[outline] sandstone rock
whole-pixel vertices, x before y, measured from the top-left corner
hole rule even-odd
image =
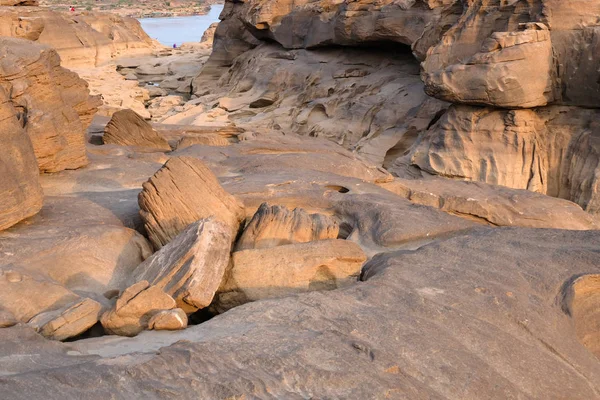
[[[212,216],[226,224],[233,239],[237,234],[239,226],[245,215],[243,207],[237,199],[225,192],[214,175],[200,160],[187,157],[173,157],[152,177],[143,185],[143,189],[139,196],[140,212],[150,239],[154,246],[158,249],[171,241],[191,223]]]
[[[0,266],[20,269],[24,274],[38,277],[43,282],[50,281],[82,294],[97,294],[101,296],[105,292],[124,289],[133,270],[152,253],[152,247],[144,237],[133,229],[124,227],[119,215],[126,219],[127,212],[118,209],[124,194],[118,193],[112,198],[116,206],[107,209],[98,204],[104,201],[99,193],[90,193],[90,200],[73,196],[56,197],[50,196],[46,197],[44,207],[37,215],[7,230],[0,232]],[[134,206],[137,190],[131,195]],[[27,296],[25,290],[18,298]],[[57,304],[58,309],[67,304]]]
[[[176,308],[172,310],[167,310],[161,311],[155,314],[151,318],[148,323],[148,328],[152,330],[176,330],[185,329],[187,326],[187,321],[188,321],[186,313],[180,308]]]
[[[577,336],[582,344],[598,357],[600,356],[600,274],[589,274],[591,275],[575,276],[572,280],[567,280],[563,286],[561,304],[563,311],[573,319]]]
[[[176,149],[183,149],[194,145],[215,146],[227,146],[230,144],[228,140],[222,136],[217,134],[207,134],[209,135],[197,136],[186,136],[182,138],[177,142]]]
[[[329,290],[349,285],[356,281],[366,257],[359,245],[349,241],[330,239],[304,243],[291,244],[268,248],[243,250],[232,253],[232,268],[227,272],[225,280],[219,291],[216,301],[216,308],[221,311],[252,301],[268,298],[283,297],[293,294],[316,290]]]
[[[232,239],[230,228],[224,223],[213,218],[193,222],[171,241],[137,267],[132,276],[133,281],[147,281],[151,284],[161,289],[174,298],[178,307],[190,313],[210,305],[214,295],[222,281],[225,271],[229,263]]]
[[[148,85],[144,87],[148,90],[148,91],[150,98],[152,98],[169,95],[168,94],[166,90],[156,86],[152,85]]]
[[[39,170],[30,139],[22,128],[17,117],[17,114],[4,89],[0,86],[0,139],[3,144],[2,157],[0,161],[0,230],[6,229],[20,221],[35,214],[42,208],[43,194],[38,178]]]
[[[55,50],[20,39],[0,38],[0,84],[7,88],[11,102],[20,116],[22,125],[31,139],[39,166],[40,172],[54,172],[66,169],[75,169],[87,164],[84,133],[96,108],[98,99],[90,98],[86,83],[75,74],[61,67],[59,57]]]
[[[457,179],[478,181],[520,189],[526,189],[573,201],[589,212],[597,213],[600,208],[596,194],[598,161],[598,151],[594,138],[598,135],[597,110],[567,107],[548,107],[529,110],[504,110],[459,106],[453,106],[427,133],[420,138],[410,154],[410,163],[427,173]]]
[[[392,56],[382,48],[368,51],[352,48],[335,48],[287,51],[274,44],[264,44],[238,57],[219,83],[200,105],[162,121],[168,123],[207,125],[218,118],[261,132],[279,131],[326,138],[352,150],[375,165],[384,165],[409,149],[419,133],[425,131],[440,110],[446,107],[445,103],[428,97],[423,90],[423,84],[418,76],[418,62],[410,55],[399,51]],[[207,88],[202,73],[194,83],[195,92],[199,94]],[[219,108],[213,109],[217,93]],[[215,116],[216,110],[221,110],[225,115]],[[396,107],[387,107],[392,102]]]
[[[157,120],[166,115],[177,106],[178,106],[184,103],[182,96],[171,95],[162,97],[158,97],[152,100],[151,101],[148,107],[148,111],[152,114],[153,119]]]
[[[152,41],[142,29],[140,23],[132,18],[121,17],[112,13],[61,13],[48,10],[44,8],[3,8],[0,12],[0,36],[6,36],[26,39],[50,46],[58,52],[64,66],[70,68],[94,67],[103,65],[122,54],[127,56],[149,54],[155,49]]]
[[[4,328],[16,325],[19,322],[16,318],[11,312],[0,308],[0,328]]]
[[[148,328],[148,323],[154,314],[164,310],[170,310],[175,308],[175,301],[169,295],[165,293],[158,286],[150,286],[147,281],[141,281],[125,289],[119,297],[114,308],[104,313],[101,318],[102,327],[110,334],[125,336],[135,336],[143,330]]]
[[[598,229],[600,221],[595,217],[584,211],[577,205],[571,202],[523,190],[515,190],[500,186],[485,184],[478,182],[465,182],[439,178],[416,180],[396,179],[392,182],[380,184],[384,188],[404,197],[414,203],[438,208],[448,213],[469,219],[478,220],[497,226],[517,226],[539,228],[572,229],[577,230]]]
[[[59,309],[80,300],[80,297],[73,292],[45,277],[29,273],[21,269],[8,267],[3,266],[0,270],[0,306],[5,310],[11,313],[20,322],[27,322],[37,315],[48,310]]]
[[[517,228],[484,228],[411,251],[387,252],[368,263],[364,281],[348,288],[256,302],[231,310],[205,323],[166,336],[163,332],[146,332],[135,338],[101,338],[74,343],[79,353],[67,360],[59,356],[72,347],[44,348],[42,360],[56,359],[58,367],[26,364],[2,379],[5,396],[24,399],[23,390],[30,396],[58,399],[84,394],[95,381],[94,397],[101,399],[113,393],[117,384],[121,393],[150,396],[158,390],[168,390],[185,398],[190,391],[202,398],[221,398],[233,396],[294,398],[317,392],[331,398],[407,397],[412,398],[500,398],[510,397],[595,399],[600,368],[598,358],[579,342],[571,319],[557,303],[562,283],[575,275],[598,273],[597,254],[600,238],[597,231],[540,230]],[[35,352],[37,343],[26,337],[27,348],[10,336],[15,328],[0,330],[5,353],[20,356],[6,359],[1,368],[9,368]],[[70,384],[59,393],[55,392],[56,379],[69,379]],[[416,371],[433,379],[425,381],[402,371]],[[94,361],[84,355],[99,354],[103,357]],[[182,371],[195,379],[181,378]],[[294,378],[303,383],[289,385]],[[470,385],[463,385],[471,377]]]
[[[167,141],[154,130],[151,125],[147,122],[139,115],[131,110],[123,110],[114,113],[104,132],[103,141],[107,144],[115,144],[129,146],[139,146],[157,150],[158,151],[170,151],[171,149]]]
[[[308,242],[327,239],[337,239],[339,232],[339,224],[333,217],[321,214],[310,214],[298,207],[292,211],[284,206],[270,206],[264,202],[259,208],[245,228],[235,247],[236,251],[251,249],[268,248],[283,245]]]
[[[41,334],[49,339],[58,340],[63,340],[81,334],[90,328],[98,321],[102,308],[101,304],[89,298],[85,298],[72,305],[69,305],[58,310],[44,312],[31,319],[28,324],[34,327]]]
[[[453,64],[442,70],[432,70],[427,63],[439,56],[430,52],[424,66],[425,73],[423,77],[427,94],[454,103],[487,105],[510,108],[528,108],[545,105],[553,100],[553,52],[548,28],[544,24],[530,24],[523,25],[522,30],[515,32],[495,32],[482,45],[482,50],[460,64]]]

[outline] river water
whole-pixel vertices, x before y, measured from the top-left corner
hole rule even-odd
[[[162,44],[168,46],[175,44],[180,45],[185,42],[199,42],[206,29],[213,23],[219,21],[218,18],[224,6],[221,4],[211,5],[210,13],[203,15],[179,17],[159,18],[147,18],[139,19],[143,29],[151,38],[156,39]]]

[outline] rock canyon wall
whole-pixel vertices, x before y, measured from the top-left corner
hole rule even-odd
[[[592,1],[502,1],[498,0],[458,1],[417,1],[352,3],[263,1],[227,2],[216,35],[213,53],[193,86],[205,105],[189,111],[187,121],[230,121],[254,125],[257,130],[271,129],[291,131],[310,136],[324,136],[403,177],[437,175],[455,179],[471,180],[529,190],[571,200],[591,212],[597,212],[595,124],[600,96],[597,42],[599,3]],[[206,95],[206,88],[214,88],[215,77],[221,78],[216,85],[219,96]]]

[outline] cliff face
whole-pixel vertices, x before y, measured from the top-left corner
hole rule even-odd
[[[31,140],[40,171],[51,172],[78,168],[87,164],[84,134],[100,102],[98,98],[90,98],[86,83],[74,73],[60,66],[60,58],[55,50],[22,39],[0,38],[0,86],[4,88],[10,99],[11,106],[15,109],[25,131]]]
[[[597,110],[600,105],[599,36],[600,1],[531,0],[527,1],[479,0],[351,2],[250,1],[227,2],[215,35],[214,52],[193,87],[199,96],[220,77],[215,89],[225,92],[228,101],[219,103],[229,120],[254,123],[257,129],[285,128],[304,134],[326,136],[400,176],[438,175],[453,179],[472,180],[530,190],[575,201],[590,212],[597,212],[596,178],[598,166],[595,146]],[[295,121],[290,125],[281,125],[277,116],[284,106]],[[420,60],[420,79],[415,75]]]
[[[58,51],[62,61],[62,65],[68,68],[95,67],[104,64],[121,55],[149,54],[153,48],[153,42],[142,29],[138,21],[131,18],[125,18],[109,14],[94,13],[70,14],[58,13],[35,7],[0,7],[0,36],[14,37],[26,39],[51,46]]]

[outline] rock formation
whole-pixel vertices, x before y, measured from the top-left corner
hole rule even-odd
[[[237,199],[225,192],[212,172],[198,159],[187,157],[173,157],[160,170],[143,185],[143,189],[139,196],[140,211],[151,242],[158,249],[170,242],[191,223],[208,217],[215,216],[217,220],[224,222],[233,238],[237,235],[240,223],[245,217],[244,209]]]
[[[71,14],[54,12],[43,8],[0,8],[0,36],[22,38],[50,46],[56,50],[61,57],[62,65],[68,68],[94,67],[104,64],[121,55],[150,54],[153,50],[153,43],[146,33],[142,29],[137,20],[104,13],[82,14]]]
[[[0,230],[5,229],[24,219],[37,213],[42,208],[43,194],[38,179],[38,166],[31,141],[23,129],[16,112],[5,90],[0,85],[0,138],[4,144],[2,157],[0,161]]]
[[[147,122],[139,115],[131,110],[128,109],[115,112],[107,125],[104,132],[103,139],[104,143],[128,146],[138,146],[159,151],[170,151],[171,149],[167,141],[154,130],[151,125]]]
[[[192,46],[147,57],[119,60],[119,82],[153,84],[137,99],[146,115],[134,118],[146,130],[114,129],[120,116],[94,118],[82,146],[88,154],[89,166],[36,176],[28,125],[37,112],[60,122],[63,104],[68,104],[84,127],[91,116],[87,95],[55,83],[27,92],[33,97],[61,87],[56,110],[36,101],[23,108],[19,90],[51,73],[30,73],[10,88],[20,57],[0,63],[0,122],[0,134],[9,141],[3,162],[20,180],[0,180],[7,192],[6,227],[0,234],[0,391],[7,398],[260,398],[550,398],[593,399],[600,395],[600,290],[597,149],[599,0],[392,0],[351,2],[228,1],[216,29],[212,57]],[[94,64],[117,54],[114,42],[136,43],[136,32],[120,36],[119,20],[84,14],[51,15],[47,18],[79,22],[69,29],[109,40],[107,48],[84,40],[73,49],[96,49]],[[0,34],[41,41],[54,32],[40,10],[24,8],[22,16],[13,8],[0,8]],[[113,94],[104,115],[111,115],[131,93]],[[41,211],[35,197],[29,203],[22,201],[41,190],[46,194]],[[75,63],[88,53],[65,55]]]
[[[298,293],[317,290],[329,290],[350,285],[356,281],[366,257],[360,246],[350,241],[330,239],[301,243],[282,245],[276,247],[252,249],[237,251],[232,254],[232,267],[228,272],[218,294],[216,308],[223,311],[250,301],[268,298],[283,297]]]
[[[30,137],[41,172],[50,172],[78,168],[87,164],[84,142],[84,135],[98,104],[98,99],[89,97],[86,83],[75,74],[61,67],[59,58],[56,52],[48,47],[39,45],[20,39],[0,38],[0,84],[5,87],[22,126]]]
[[[176,302],[178,307],[189,313],[193,312],[210,305],[215,293],[219,287],[226,269],[229,263],[232,239],[230,228],[224,223],[213,218],[209,218],[192,223],[170,242],[138,266],[132,275],[132,282],[146,281],[169,294]]]
[[[292,211],[283,206],[270,206],[266,203],[263,203],[245,228],[236,245],[236,251],[250,249],[256,249],[273,247],[288,244],[308,242],[327,239],[336,239],[339,232],[339,226],[336,220],[323,214],[308,214],[302,209],[296,209]]]
[[[102,327],[109,333],[125,336],[135,336],[143,330],[148,328],[150,320],[159,312],[175,308],[175,301],[159,287],[155,286],[150,286],[147,281],[141,281],[124,290],[117,300],[114,308],[104,313],[101,318]]]

